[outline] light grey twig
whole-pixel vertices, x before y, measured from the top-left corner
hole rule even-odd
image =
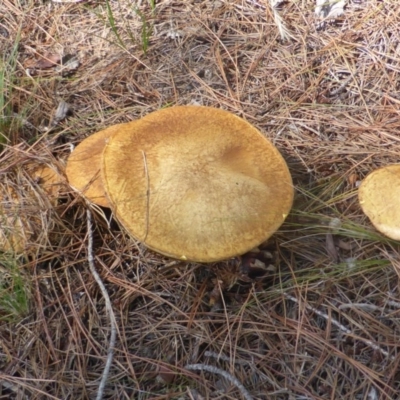
[[[105,300],[106,309],[110,319],[110,329],[111,327],[110,341],[107,353],[107,359],[99,386],[97,395],[96,400],[101,400],[103,396],[105,385],[107,381],[109,372],[112,362],[116,338],[116,329],[115,316],[112,307],[110,299],[107,291],[98,273],[95,268],[94,258],[93,251],[93,239],[92,218],[91,213],[89,208],[87,208],[87,219],[88,241],[88,261],[90,270],[93,276],[100,288],[103,296]]]
[[[220,375],[226,379],[231,383],[237,387],[242,394],[245,399],[246,400],[253,400],[252,396],[250,394],[247,390],[238,379],[233,376],[227,372],[223,370],[216,367],[202,364],[191,364],[185,366],[185,369],[189,370],[202,371],[206,371],[212,373],[218,374]]]
[[[211,351],[205,351],[204,354],[205,357],[211,357],[217,359],[218,361],[221,360],[226,362],[230,362],[231,360],[228,356]],[[247,365],[251,364],[251,361],[241,360],[234,360],[235,365],[236,364],[243,365]]]
[[[400,302],[392,301],[391,300],[387,302],[387,304],[393,307],[400,308]]]

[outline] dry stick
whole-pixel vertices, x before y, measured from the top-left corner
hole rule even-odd
[[[271,380],[271,378],[262,372],[258,370],[254,362],[255,361],[238,360],[234,360],[235,365],[236,364],[243,365],[247,365],[257,374],[266,380],[271,386],[275,387],[277,386],[275,381]],[[231,361],[230,357],[227,356],[222,354],[211,351],[205,351],[204,354],[205,357],[211,357],[215,358],[219,361],[220,360],[224,361],[229,362]],[[270,394],[270,395],[278,393],[285,393],[289,390],[285,388],[281,388],[283,389],[278,389]]]
[[[222,376],[239,389],[243,396],[246,400],[253,400],[252,396],[250,394],[240,381],[233,376],[227,372],[223,370],[216,367],[202,364],[189,364],[191,365],[186,365],[185,368],[187,370],[206,371],[212,373],[218,374]]]
[[[211,351],[205,351],[204,354],[205,357],[211,357],[215,358],[219,361],[220,360],[227,362],[229,362],[231,361],[230,357],[227,356],[223,354],[218,353]],[[236,364],[243,365],[248,365],[252,363],[250,361],[242,360],[234,360],[235,365]]]
[[[394,307],[399,308],[400,308],[400,302],[392,301],[388,301],[387,304]]]
[[[100,288],[103,296],[105,300],[105,304],[107,312],[110,318],[110,326],[111,328],[110,341],[107,353],[107,359],[99,386],[97,395],[96,400],[100,400],[102,399],[105,386],[107,380],[113,357],[113,350],[115,346],[116,336],[116,331],[115,316],[112,307],[110,299],[106,289],[98,273],[95,268],[94,258],[93,251],[93,241],[92,218],[91,213],[89,207],[87,209],[87,219],[88,241],[88,261],[90,270],[93,276]]]
[[[390,360],[394,360],[395,358],[394,356],[390,356],[388,352],[372,341],[365,339],[361,337],[356,337],[351,330],[346,327],[334,319],[329,317],[328,315],[305,303],[305,307],[309,310],[329,321],[343,332],[348,335],[350,335],[354,338],[359,340],[363,342],[374,350],[379,352],[390,359]],[[300,304],[299,300],[296,298],[285,293],[284,296],[295,303]]]

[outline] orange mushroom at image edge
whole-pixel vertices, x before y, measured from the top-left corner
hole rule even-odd
[[[364,179],[359,188],[358,196],[361,207],[363,211],[368,217],[375,228],[389,238],[400,241],[400,164],[392,164],[377,169],[373,171]]]
[[[267,240],[283,223],[292,206],[294,193],[292,181],[287,165],[278,150],[254,127],[243,119],[223,110],[200,106],[177,106],[156,111],[136,121],[110,127],[87,138],[70,155],[66,170],[70,185],[89,200],[112,209],[114,216],[130,235],[155,251],[176,259],[200,262],[211,262],[223,260],[246,253]]]

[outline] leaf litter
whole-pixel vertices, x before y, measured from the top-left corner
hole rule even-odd
[[[3,393],[11,398],[21,397],[82,399],[96,396],[109,348],[110,323],[105,302],[88,267],[86,203],[67,188],[54,204],[21,167],[33,162],[52,166],[61,173],[70,148],[92,133],[116,123],[128,121],[173,104],[200,104],[227,109],[255,124],[279,148],[289,164],[297,191],[296,205],[283,228],[258,252],[272,255],[252,262],[260,273],[243,280],[243,269],[252,257],[245,258],[243,268],[232,268],[232,261],[209,266],[174,262],[145,249],[142,245],[128,238],[105,209],[93,209],[93,247],[95,266],[111,299],[117,328],[114,356],[104,394],[104,398],[239,398],[243,395],[236,381],[255,399],[311,398],[315,399],[396,398],[399,391],[398,361],[399,311],[399,245],[375,232],[357,205],[356,183],[375,167],[397,162],[400,151],[398,108],[399,40],[397,33],[400,7],[396,2],[347,2],[342,15],[333,17],[320,28],[314,1],[273,3],[258,1],[181,2],[170,0],[137,3],[150,28],[147,38],[143,36],[143,21],[127,1],[109,2],[110,9],[100,2],[25,4],[4,0],[1,4],[2,52],[9,55],[20,30],[15,74],[5,80],[11,111],[27,122],[11,136],[0,156],[1,196],[13,186],[22,197],[30,186],[35,199],[18,208],[18,215],[28,215],[34,234],[27,241],[31,254],[2,255],[1,267],[12,257],[27,282],[28,313],[3,320],[0,329],[3,356],[0,360]],[[29,76],[24,67],[29,59],[39,60],[37,54],[71,54],[75,58],[69,71],[58,63]],[[11,292],[13,284],[10,273],[0,290]],[[52,118],[58,122],[49,131],[37,129]],[[184,368],[189,365],[203,365],[194,372]],[[221,378],[222,370],[235,380]],[[5,308],[0,303],[0,316],[5,317]],[[215,307],[208,302],[215,293]],[[342,224],[331,228],[337,218]]]

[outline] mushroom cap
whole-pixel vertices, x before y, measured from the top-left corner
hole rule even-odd
[[[5,252],[12,251],[18,253],[22,253],[25,249],[33,233],[29,226],[27,218],[25,214],[21,213],[21,207],[22,202],[14,188],[10,187],[2,187],[0,193],[0,252]]]
[[[395,240],[400,240],[400,164],[393,164],[375,170],[368,175],[363,181],[359,188],[358,194],[361,207],[363,211],[369,218],[376,229],[388,237]]]
[[[58,199],[61,193],[64,189],[64,181],[61,175],[53,168],[46,165],[31,165],[32,169],[27,172],[33,179],[37,181],[39,185],[44,191],[48,195],[49,199],[53,204],[57,204]]]
[[[209,107],[191,106],[177,106],[152,113],[138,121],[128,133],[118,132],[111,137],[104,150],[103,156],[102,179],[111,207],[117,219],[133,237],[143,242],[150,248],[165,255],[175,258],[200,262],[212,262],[243,254],[269,238],[280,226],[291,209],[294,193],[291,177],[285,161],[275,147],[254,127],[244,120],[226,111]]]
[[[108,139],[117,132],[128,132],[131,125],[136,121],[114,125],[92,135],[83,140],[74,150],[70,155],[67,162],[66,173],[70,186],[74,189],[79,192],[90,201],[104,207],[109,207],[108,201],[105,195],[100,173],[101,167],[101,159],[104,148]]]
[[[29,253],[35,246],[36,240],[41,233],[50,228],[42,214],[45,210],[48,214],[47,204],[39,201],[36,193],[35,186],[27,182],[22,173],[16,185],[12,186],[8,185],[6,180],[0,187],[0,251],[3,252],[11,251],[17,253]],[[58,197],[63,188],[63,180],[56,170],[49,166],[41,164],[29,164],[23,168],[32,179],[37,181],[37,185],[41,188],[46,196],[53,205],[57,204]]]

